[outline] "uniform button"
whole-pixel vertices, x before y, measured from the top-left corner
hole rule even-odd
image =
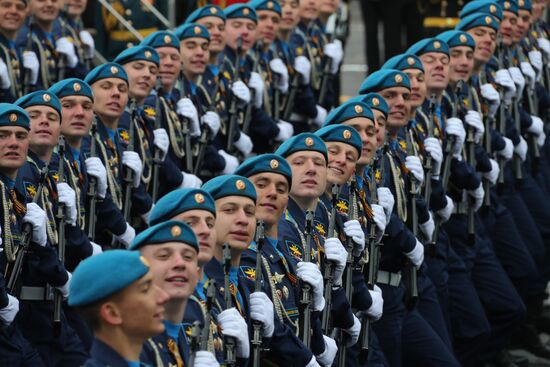
[[[130,9],[126,9],[125,12],[126,15],[130,16],[132,14],[132,10]]]
[[[133,45],[130,41],[129,43],[127,43],[126,47],[129,48],[133,47]]]
[[[131,25],[133,24],[131,20],[128,20],[128,24]]]

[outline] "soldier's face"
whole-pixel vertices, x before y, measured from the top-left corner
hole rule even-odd
[[[379,93],[388,104],[389,110],[387,121],[387,127],[394,132],[395,132],[407,124],[409,116],[408,105],[408,101],[410,98],[410,91],[404,87],[391,87],[383,90]]]
[[[510,46],[513,42],[513,37],[515,33],[517,24],[517,19],[518,19],[517,15],[513,13],[508,11],[503,11],[503,19],[500,25],[500,32],[503,37],[503,44],[506,46]]]
[[[180,54],[179,50],[173,47],[160,47],[156,49],[159,55],[160,61],[158,74],[159,74],[161,79],[161,83],[165,86],[173,86],[178,77],[180,72],[181,64]]]
[[[445,54],[436,52],[429,52],[420,56],[424,69],[425,81],[426,87],[428,92],[441,92],[446,88],[449,82],[449,56]]]
[[[403,71],[408,75],[410,81],[411,87],[411,91],[410,104],[412,109],[413,109],[421,105],[426,97],[427,92],[424,72],[420,70],[416,69],[408,69]]]
[[[488,62],[494,53],[496,48],[496,32],[494,29],[487,27],[476,27],[467,31],[474,39],[476,44],[476,48],[474,52],[474,59],[476,67],[484,64]]]
[[[450,80],[452,84],[454,84],[461,80],[465,82],[468,82],[470,78],[473,71],[474,63],[474,51],[470,47],[464,46],[453,47],[450,51],[451,58],[450,59],[450,66],[449,70],[450,74]]]
[[[52,107],[44,106],[31,106],[26,109],[30,117],[30,132],[29,136],[31,149],[36,148],[49,147],[47,148],[55,147],[58,143],[61,130],[61,118],[57,112]]]
[[[128,63],[123,66],[128,76],[129,86],[129,93],[130,97],[138,99],[144,99],[149,96],[156,82],[156,78],[158,73],[158,68],[155,63],[141,60],[137,60]]]
[[[320,0],[299,0],[299,14],[300,18],[309,21],[319,18],[319,10]]]
[[[77,17],[81,15],[84,11],[86,9],[87,1],[88,0],[66,0],[67,8],[67,13],[71,16]]]
[[[206,27],[209,32],[210,36],[210,44],[209,48],[211,52],[218,53],[224,50],[225,44],[224,36],[225,28],[225,21],[218,17],[212,16],[210,16],[198,19],[196,22]]]
[[[93,102],[88,97],[82,96],[68,96],[61,99],[62,111],[62,116],[61,133],[65,136],[70,137],[81,138],[87,135],[91,127],[93,116]]]
[[[526,10],[519,10],[519,15],[517,21],[516,31],[514,34],[514,42],[517,43],[521,41],[521,39],[527,36],[527,33],[531,24],[531,12],[530,12]]]
[[[346,183],[355,171],[355,167],[358,159],[358,151],[352,146],[348,144],[340,142],[326,142],[328,153],[328,162],[327,181],[328,183],[342,185]]]
[[[299,14],[299,1],[295,0],[280,0],[279,2],[281,6],[282,10],[282,15],[280,29],[286,31],[290,31],[294,29],[298,23],[300,19]]]
[[[253,183],[256,190],[257,197],[256,204],[256,218],[264,221],[267,226],[271,226],[276,225],[287,207],[289,191],[289,186],[286,178],[280,174],[276,173],[262,172],[249,177],[249,180]]]
[[[217,245],[221,247],[224,243],[228,243],[232,248],[242,251],[246,250],[253,239],[256,226],[255,212],[256,208],[254,201],[248,197],[238,196],[229,196],[216,200],[216,207],[217,219],[215,225],[215,230],[217,234]]]
[[[387,119],[383,112],[373,109],[376,125],[376,148],[379,148],[383,146],[386,136],[386,131]]]
[[[26,5],[20,0],[0,0],[0,31],[10,33],[17,32],[22,25],[24,21],[27,9]]]
[[[336,12],[338,8],[340,0],[321,0],[320,3],[320,13],[325,14],[332,14]]]
[[[362,117],[357,117],[346,121],[342,124],[355,128],[359,134],[361,138],[362,144],[362,150],[361,155],[357,161],[357,165],[366,166],[371,164],[375,153],[377,148],[376,137],[376,130],[374,122],[366,118]],[[329,177],[330,175],[330,149],[329,151]],[[328,142],[327,145],[328,148]]]
[[[29,134],[27,130],[22,127],[17,127],[0,127],[0,171],[9,176],[14,179],[15,177],[15,173],[26,161],[29,144]],[[14,173],[12,177],[10,173]]]
[[[280,27],[281,17],[275,12],[267,10],[261,10],[257,12],[258,21],[257,30],[257,37],[263,40],[265,45],[270,45],[275,39]]]
[[[54,21],[58,16],[60,11],[64,5],[63,1],[57,0],[31,0],[29,3],[29,13],[33,15],[37,20],[44,21]]]
[[[189,38],[180,42],[180,53],[185,73],[189,75],[196,76],[204,73],[209,61],[209,43],[207,39],[201,38]]]
[[[189,225],[197,237],[199,244],[198,262],[200,266],[203,266],[211,260],[213,256],[216,243],[216,233],[214,229],[216,219],[210,211],[196,209],[194,210],[190,210],[179,214],[171,219],[174,220],[179,220]]]
[[[128,84],[120,78],[108,78],[106,79],[102,79],[91,85],[94,96],[94,111],[100,116],[112,119],[116,119],[120,117],[124,111],[125,106],[128,104]]]
[[[542,16],[544,11],[547,6],[548,2],[547,0],[534,0],[532,1],[533,15],[534,19],[537,20]]]
[[[325,157],[320,152],[310,151],[299,151],[288,156],[286,161],[290,164],[292,172],[292,184],[290,194],[294,197],[312,199],[320,197],[325,192],[327,177],[327,163]]]
[[[150,270],[153,276],[153,283],[167,293],[170,299],[188,299],[193,293],[198,281],[198,272],[197,252],[193,247],[179,242],[169,242],[161,244],[146,245],[140,251],[150,264]]]
[[[235,19],[231,19],[227,20],[226,27],[225,37],[226,45],[235,50],[237,49],[237,41],[239,37],[242,37],[242,46],[243,52],[248,51],[252,47],[256,40],[256,30],[257,26],[256,22],[246,18],[239,18]]]

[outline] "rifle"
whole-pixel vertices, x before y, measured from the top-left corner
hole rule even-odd
[[[417,268],[410,260],[406,260],[406,269],[408,276],[409,284],[407,297],[408,301],[408,306],[412,308],[418,297],[417,274]],[[416,205],[417,187],[417,183],[414,176],[411,172],[409,175],[410,187],[411,219],[411,230],[416,238],[418,231],[418,218]],[[409,128],[406,133],[406,137],[407,155],[415,155],[412,143],[412,130]]]
[[[325,100],[329,84],[332,80],[333,76],[331,73],[333,59],[329,57],[325,57],[325,65],[323,69],[323,74],[320,87],[318,100],[317,103],[320,104]],[[336,30],[339,26],[341,9],[339,7],[336,14],[336,19],[334,33],[329,34],[328,38],[327,43],[332,43],[334,39]]]
[[[29,34],[27,40],[26,47],[26,51],[33,51],[33,41],[32,39],[33,35],[32,30],[34,22],[34,15],[30,14],[32,15],[29,15],[29,21],[28,25],[29,29]],[[25,95],[31,92],[32,87],[31,78],[31,72],[30,68],[25,70],[24,79],[24,86],[23,95]]]
[[[256,234],[256,245],[257,245],[256,262],[255,292],[261,292],[262,275],[262,265],[261,252],[265,241],[264,222],[260,220],[257,221]],[[261,332],[262,326],[261,322],[254,320],[252,321],[253,335],[251,342],[252,346],[252,355],[253,367],[260,367],[261,356],[262,336]]]
[[[65,261],[65,249],[66,245],[65,234],[65,228],[66,208],[64,203],[58,202],[56,217],[58,221],[58,258],[62,265]],[[54,330],[54,335],[59,336],[61,329],[61,312],[63,296],[59,290],[55,290],[54,297],[54,314],[53,318]],[[65,148],[66,146],[65,138],[61,136],[59,142],[58,148],[59,162],[58,170],[59,180],[60,183],[65,182],[64,173]]]
[[[428,208],[430,204],[431,190],[431,183],[433,164],[431,155],[427,154],[425,158],[425,162],[424,167],[426,180],[425,185],[424,197]],[[435,124],[435,112],[437,101],[437,97],[435,93],[431,95],[429,107],[429,112],[430,114],[428,122],[428,136],[429,138],[433,137],[433,131]]]
[[[329,332],[330,317],[332,297],[332,288],[334,273],[334,263],[331,261],[326,261],[324,275],[324,289],[325,307],[322,313],[322,329],[327,336]],[[327,238],[335,237],[335,223],[337,214],[337,206],[339,191],[339,185],[335,183],[331,186],[332,200],[332,204],[329,223],[328,227]]]
[[[65,79],[66,58],[64,54],[61,53],[58,60],[57,61],[58,72],[57,79],[56,81],[60,81]],[[59,17],[61,25],[61,37],[65,37],[65,22],[63,21],[63,17]],[[61,13],[63,14],[67,14],[68,4],[65,3],[63,9]],[[32,34],[31,32],[31,36],[32,38]]]
[[[466,159],[469,164],[475,169],[476,165],[475,152],[475,137],[474,139],[475,131],[471,126],[467,126],[466,147]],[[474,243],[475,239],[475,213],[473,205],[471,198],[468,198],[467,221],[467,225],[469,238],[471,243]],[[467,86],[468,90],[468,105],[472,107],[471,95],[471,91]]]
[[[88,185],[88,189],[87,194],[89,202],[88,223],[88,237],[90,241],[94,241],[95,237],[96,212],[97,194],[98,187],[97,186],[97,178],[93,176],[90,176]],[[92,121],[91,131],[90,150],[89,158],[97,157],[96,146],[97,122],[97,118],[95,114]]]
[[[237,123],[238,114],[237,107],[237,98],[233,93],[228,111],[229,115],[229,123],[227,133],[226,150],[230,155],[233,149],[233,145],[234,135]],[[236,54],[237,52],[236,61],[236,67],[237,73],[239,69],[241,62],[242,47],[243,41],[241,36],[237,40],[237,47]],[[235,76],[237,80],[240,80],[240,76],[238,74]]]
[[[126,184],[125,189],[125,195],[123,213],[125,220],[129,223],[131,219],[131,203],[134,174],[133,170],[126,166],[124,180]],[[130,152],[134,152],[134,144],[135,124],[134,120],[136,116],[136,101],[132,98],[130,101],[130,124],[128,134],[128,139],[129,139],[126,151]]]
[[[245,134],[248,134],[252,117],[252,113],[253,103],[255,96],[255,90],[251,88],[250,92],[251,98],[251,102],[247,105],[243,119],[243,127],[242,129]],[[259,40],[254,48],[254,52],[255,56],[251,72],[257,72],[259,63],[261,57],[260,53],[263,48],[264,43],[263,40]]]
[[[283,113],[283,120],[287,121],[290,119],[294,106],[296,95],[298,91],[300,78],[300,74],[296,71],[292,78],[290,85],[288,96],[286,100],[286,104]]]
[[[312,290],[311,285],[305,282],[302,282],[301,287],[300,301],[299,302],[301,308],[300,317],[300,337],[306,348],[310,348],[311,334],[311,314]],[[304,262],[311,262],[311,246],[314,212],[308,210],[306,213],[304,234],[306,238],[306,242],[304,250]]]
[[[212,317],[211,312],[213,305],[215,301],[216,293],[216,283],[214,279],[209,279],[206,294],[206,303],[205,301],[206,313],[204,319],[204,323],[201,329],[198,319],[193,325],[192,334],[191,352],[192,351],[190,358],[189,365],[192,367],[197,350],[204,351],[208,350],[208,343],[210,332],[210,326]]]
[[[510,106],[505,106],[504,99],[504,94],[502,90],[499,90],[499,97],[501,102],[499,109],[499,115],[498,128],[499,132],[502,136],[506,136],[506,110]],[[498,162],[500,170],[499,175],[497,181],[497,186],[499,190],[502,190],[504,186],[504,170],[505,162],[504,158],[499,158]],[[498,53],[498,66],[500,70],[503,66],[503,49],[502,36],[500,33],[497,37]]]
[[[224,296],[227,310],[233,306],[232,297],[230,289],[230,282],[231,258],[230,246],[227,242],[223,246],[223,258],[224,280]],[[226,366],[234,366],[236,362],[236,341],[234,337],[224,336],[225,360]]]
[[[280,120],[280,102],[281,92],[279,88],[278,87],[280,80],[280,75],[275,73],[273,75],[273,80],[272,82],[275,87],[274,89],[273,104],[272,111],[272,115],[275,120]]]
[[[184,137],[184,147],[185,161],[186,171],[190,173],[193,169],[192,158],[191,145],[190,126],[190,122],[188,118],[182,116],[178,116],[182,124],[182,133]],[[185,95],[184,90],[184,83],[183,64],[180,71],[179,86],[180,92],[182,97]]]
[[[197,320],[193,322],[191,330],[191,334],[189,340],[189,346],[190,350],[189,363],[190,366],[194,366],[194,362],[196,355],[197,352],[200,351],[200,341],[199,341],[201,334],[202,330],[200,326],[200,322]]]
[[[22,284],[21,273],[25,256],[28,251],[29,246],[32,239],[32,224],[27,222],[22,224],[22,231],[20,245],[8,281],[7,288],[7,292],[18,298],[20,294]],[[33,203],[38,203],[43,191],[49,171],[47,164],[42,169],[40,175],[39,184],[35,195],[33,199]]]
[[[159,173],[160,167],[162,164],[161,154],[162,154],[161,150],[156,146],[154,150],[153,165],[153,173],[152,180],[153,178],[152,195],[152,200],[154,204],[158,198],[159,178],[160,180]],[[161,80],[160,76],[157,76],[156,91],[157,89],[157,97],[155,103],[155,108],[156,112],[155,117],[154,128],[155,130],[161,128],[161,119],[160,102],[162,87]]]

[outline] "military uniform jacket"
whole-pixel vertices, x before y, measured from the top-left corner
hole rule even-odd
[[[128,367],[128,361],[127,361],[108,345],[97,339],[94,339],[90,352],[90,358],[86,362],[84,366],[87,367]],[[147,367],[147,365],[140,363],[141,367]]]
[[[22,87],[24,79],[23,76],[22,55],[20,49],[17,47],[15,42],[7,39],[4,35],[0,34],[0,57],[6,65],[8,70],[8,76],[11,82],[11,87],[4,89],[0,89],[0,102],[12,103],[17,99],[22,96]]]
[[[166,367],[177,366],[177,360],[170,348],[176,348],[182,361],[183,361],[186,366],[188,363],[190,353],[189,346],[186,336],[181,328],[176,342],[173,338],[170,338],[166,331],[147,340],[144,344],[140,357],[140,361],[145,364],[158,367]]]

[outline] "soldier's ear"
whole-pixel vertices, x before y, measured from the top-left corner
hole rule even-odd
[[[99,311],[101,319],[101,322],[106,324],[110,326],[117,326],[122,324],[123,320],[121,312],[119,308],[115,302],[106,302],[101,305]]]

